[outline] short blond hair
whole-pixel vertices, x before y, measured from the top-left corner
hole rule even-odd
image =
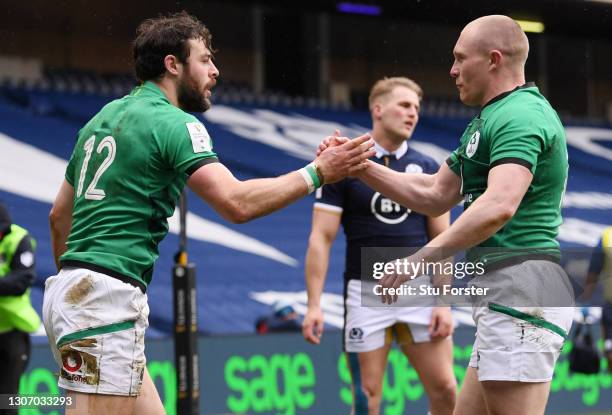
[[[400,86],[405,87],[415,92],[418,96],[420,101],[423,97],[423,89],[414,81],[406,77],[385,77],[385,78],[378,80],[373,86],[370,92],[368,101],[370,110],[371,110],[376,99],[392,92],[394,88]]]

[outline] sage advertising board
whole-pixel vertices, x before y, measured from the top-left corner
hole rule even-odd
[[[305,414],[349,414],[351,402],[350,375],[344,356],[341,352],[341,334],[337,331],[327,331],[320,346],[306,344],[299,333],[258,336],[199,337],[201,396],[201,414],[275,414],[282,415]],[[605,361],[599,375],[588,375],[569,373],[567,357],[572,343],[567,341],[553,379],[547,414],[589,414],[612,410],[612,376],[606,373]],[[416,373],[398,349],[392,349],[384,381],[382,415],[427,414],[427,398]],[[147,341],[148,369],[160,393],[168,414],[175,415],[176,389],[172,339]],[[56,379],[57,370],[47,345],[34,345],[31,363],[20,384],[21,394],[59,394]],[[460,384],[463,379],[471,351],[474,328],[458,327],[454,337],[454,370]],[[19,414],[61,414],[59,410],[45,410],[41,409],[22,409]]]

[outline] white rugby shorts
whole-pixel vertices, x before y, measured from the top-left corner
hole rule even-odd
[[[552,379],[555,365],[571,327],[574,312],[571,288],[567,286],[566,276],[562,268],[556,263],[540,260],[530,260],[489,273],[475,279],[469,284],[481,287],[503,288],[496,294],[483,297],[473,309],[473,317],[476,324],[476,337],[469,365],[476,368],[479,381],[491,381],[547,382]],[[551,293],[557,298],[547,298]],[[567,306],[546,306],[550,304]]]
[[[60,368],[58,386],[70,390],[86,393],[128,396],[137,396],[140,392],[146,361],[144,353],[144,336],[148,323],[149,308],[146,294],[136,287],[104,274],[81,268],[62,269],[59,274],[48,278],[45,283],[45,289],[43,305],[43,321],[54,357]]]
[[[374,307],[362,306],[362,280],[350,280],[346,288],[345,307],[344,342],[344,348],[346,352],[366,352],[378,349],[391,343],[394,337],[398,344],[410,344],[427,342],[431,341],[428,327],[431,320],[432,307],[410,307],[388,306]]]

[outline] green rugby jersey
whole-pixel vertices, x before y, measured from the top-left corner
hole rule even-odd
[[[168,232],[167,218],[173,214],[177,201],[189,175],[205,164],[218,161],[205,126],[193,116],[172,105],[160,89],[153,82],[147,82],[133,90],[131,94],[108,104],[79,131],[78,138],[64,177],[74,188],[73,214],[71,231],[67,243],[67,250],[60,258],[62,266],[81,266],[109,274],[137,285],[145,289],[151,279],[154,263],[158,256],[158,245]]]
[[[529,168],[533,175],[533,180],[513,217],[497,233],[468,252],[470,260],[481,260],[488,266],[510,259],[515,261],[534,256],[548,256],[559,257],[559,245],[556,239],[561,222],[561,203],[567,180],[568,166],[567,148],[564,128],[556,112],[535,86],[530,83],[496,97],[484,106],[479,114],[470,122],[461,138],[459,147],[452,153],[447,162],[452,171],[461,177],[462,184],[461,193],[464,197],[464,209],[469,209],[470,205],[487,189],[487,180],[490,169],[503,163],[516,163]]]

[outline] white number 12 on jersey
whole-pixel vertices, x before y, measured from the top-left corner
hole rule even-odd
[[[114,160],[116,152],[116,142],[112,136],[106,136],[99,144],[96,151],[99,155],[106,147],[108,153],[96,172],[93,179],[85,191],[85,199],[94,200],[102,200],[105,196],[104,190],[96,188],[98,181]],[[84,145],[84,149],[86,153],[80,173],[77,190],[77,197],[81,196],[83,189],[85,177],[90,159],[92,155],[95,143],[95,135],[87,140]]]

